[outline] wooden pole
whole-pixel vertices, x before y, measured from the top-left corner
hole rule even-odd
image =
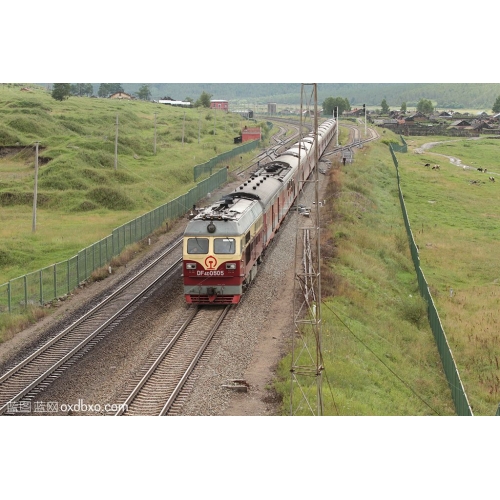
[[[156,118],[157,114],[155,111],[154,116],[154,155],[156,155],[156,145],[157,135],[157,131]]]
[[[36,142],[35,157],[35,166],[34,187],[33,210],[32,229],[32,233],[36,232],[36,222],[37,200],[37,195],[38,173],[38,152],[39,144],[40,143]]]
[[[116,171],[117,169],[117,159],[118,141],[118,113],[116,116],[116,125],[115,144],[115,160],[114,167]]]

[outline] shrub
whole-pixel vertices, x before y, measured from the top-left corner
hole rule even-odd
[[[88,191],[88,196],[91,200],[106,208],[113,210],[129,210],[134,208],[134,203],[130,198],[116,189],[103,186],[101,186]]]
[[[401,253],[403,253],[407,250],[408,246],[408,238],[406,232],[407,231],[400,231],[394,235],[395,241],[395,246],[397,251]]]
[[[71,210],[73,212],[86,212],[94,210],[98,208],[97,204],[93,202],[88,200],[84,200]]]
[[[427,304],[421,296],[417,294],[418,295],[410,295],[401,299],[400,306],[400,312],[403,319],[419,327],[421,323],[427,316]]]
[[[9,146],[9,145],[13,145],[19,142],[21,142],[18,136],[17,136],[13,134],[9,131],[4,128],[5,127],[0,126],[0,145]]]

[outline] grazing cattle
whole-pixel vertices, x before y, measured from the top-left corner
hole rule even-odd
[[[487,168],[484,168],[483,172],[486,173],[487,172]]]
[[[440,165],[434,165],[432,168],[432,169],[437,170],[441,169],[440,168]]]
[[[427,163],[423,166],[427,167],[430,167],[430,163]]]
[[[489,178],[490,181],[495,182],[495,178],[491,176]]]
[[[476,169],[479,171],[482,172],[483,170],[484,169],[480,167]]]

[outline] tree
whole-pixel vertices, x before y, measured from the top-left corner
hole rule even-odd
[[[329,97],[323,102],[322,106],[323,110],[323,114],[329,116],[334,114],[334,110],[338,109],[339,116],[345,111],[349,111],[351,108],[348,99],[339,97]]]
[[[403,102],[400,109],[401,113],[406,113],[407,111],[407,103],[405,102]]]
[[[382,114],[388,114],[390,110],[390,109],[387,102],[385,98],[384,98],[381,103],[381,108]]]
[[[434,107],[431,100],[421,98],[417,105],[417,111],[418,111],[425,114],[430,114],[434,111]]]
[[[137,93],[137,97],[142,100],[150,100],[151,98],[151,92],[149,87],[147,84],[143,84]]]
[[[123,88],[122,88],[121,84],[117,83],[101,83],[98,90],[98,96],[101,97],[108,97],[108,96],[118,92],[124,92]]]
[[[52,93],[52,97],[57,100],[62,101],[68,98],[71,94],[71,84],[69,83],[54,83]]]
[[[75,84],[71,84],[71,95],[82,96],[89,96],[93,95],[93,88],[92,84],[88,83],[79,83]]]
[[[107,84],[105,84],[101,83],[98,90],[98,96],[101,97],[107,97],[108,93],[107,88]]]
[[[120,92],[124,92],[124,90],[120,83],[108,83],[109,93],[112,94]]]
[[[499,113],[500,111],[500,96],[498,96],[492,108],[492,111],[495,113]]]
[[[195,107],[203,107],[210,108],[210,100],[212,96],[213,95],[206,93],[204,90],[195,104]]]

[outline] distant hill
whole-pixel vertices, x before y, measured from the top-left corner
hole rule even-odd
[[[399,109],[404,101],[408,107],[415,107],[421,99],[430,99],[436,107],[443,109],[475,109],[489,112],[500,92],[500,83],[337,83],[318,83],[318,102],[320,106],[327,97],[346,97],[353,106],[366,105],[370,107],[379,106],[384,98],[392,109]],[[156,100],[167,96],[177,100],[192,99],[196,101],[204,91],[215,99],[227,99],[234,109],[235,105],[248,106],[261,105],[270,102],[295,106],[300,104],[301,96],[301,83],[149,83],[152,99]],[[126,93],[135,94],[144,83],[120,83]],[[93,83],[94,94],[97,95],[100,83]],[[39,84],[45,86],[51,84]]]
[[[352,105],[379,106],[384,98],[390,107],[399,108],[404,101],[409,106],[415,106],[421,98],[430,99],[438,108],[461,109],[466,108],[490,110],[500,93],[500,83],[428,83],[344,83],[340,84],[326,83],[318,83],[318,100],[320,104],[328,97],[346,97]],[[150,87],[153,100],[167,95],[177,99],[191,98],[195,100],[204,92],[211,94],[214,99],[226,99],[230,101],[263,104],[269,102],[294,105],[300,104],[301,90],[301,83],[151,83]],[[122,83],[124,90],[130,93],[136,92],[142,84]],[[100,84],[94,84],[96,93]]]

